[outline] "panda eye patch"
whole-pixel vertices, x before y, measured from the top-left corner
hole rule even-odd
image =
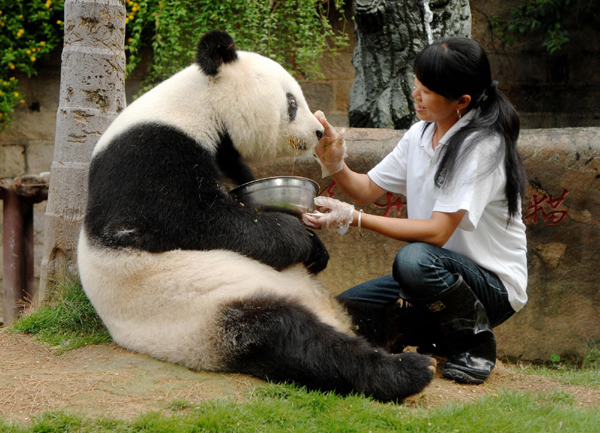
[[[288,102],[288,113],[290,122],[294,121],[297,111],[298,108],[296,99],[294,95],[290,93],[287,93],[286,95]]]

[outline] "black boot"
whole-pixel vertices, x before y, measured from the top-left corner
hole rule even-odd
[[[473,384],[483,383],[489,376],[495,365],[496,357],[496,341],[484,307],[461,276],[459,274],[456,283],[438,295],[434,297],[424,299],[410,300],[413,305],[427,312],[430,318],[438,324],[445,347],[452,353],[443,370],[443,377],[460,383]]]

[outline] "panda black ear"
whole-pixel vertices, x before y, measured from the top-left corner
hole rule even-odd
[[[218,30],[214,30],[204,35],[198,44],[196,58],[196,62],[201,68],[206,75],[214,76],[218,74],[218,71],[222,64],[232,62],[237,59],[237,54],[234,41],[228,33]]]

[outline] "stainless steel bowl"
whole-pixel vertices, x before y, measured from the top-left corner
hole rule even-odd
[[[264,210],[275,210],[288,211],[299,214],[313,209],[313,201],[319,192],[319,187],[317,183],[310,179],[297,176],[279,176],[260,179],[246,183],[231,190],[229,194],[236,200],[245,205],[258,207]]]

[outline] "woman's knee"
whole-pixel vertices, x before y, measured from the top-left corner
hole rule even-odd
[[[408,290],[419,285],[425,280],[428,273],[431,272],[432,263],[435,258],[431,249],[435,247],[425,243],[412,243],[403,247],[396,255],[393,267],[393,276],[402,288]]]

